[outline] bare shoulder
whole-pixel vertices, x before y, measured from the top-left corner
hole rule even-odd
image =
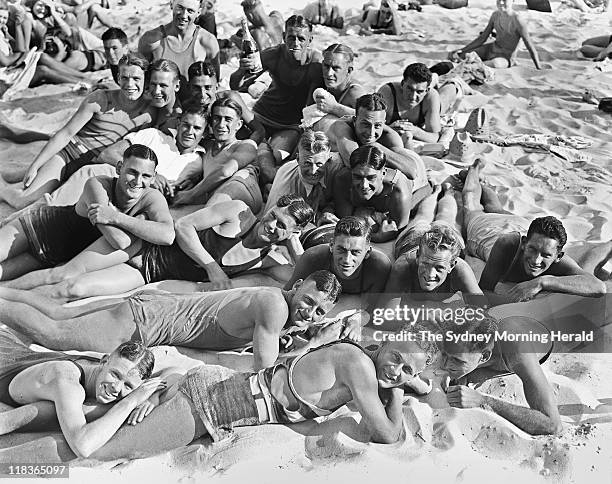
[[[252,296],[250,299],[249,308],[256,314],[261,315],[272,316],[276,319],[280,320],[284,324],[288,316],[288,306],[282,291],[281,288],[271,287],[259,287],[255,292],[254,290]]]
[[[80,387],[84,391],[80,383],[81,372],[73,362],[67,360],[63,361],[54,361],[41,363],[25,369],[16,376],[11,383],[10,390],[13,398],[19,403],[27,403],[27,401],[38,399],[35,397],[45,397],[52,398],[56,389],[61,388],[73,387],[78,391]]]
[[[157,42],[163,38],[163,34],[160,27],[156,27],[156,28],[146,31],[141,37],[139,41],[139,45],[153,44],[153,43]]]
[[[216,46],[218,49],[218,42],[217,38],[205,29],[200,27],[198,34],[198,40],[202,46],[207,47]]]
[[[338,344],[331,347],[334,352],[333,358],[336,362],[342,378],[346,380],[345,383],[350,384],[351,381],[363,381],[371,378],[376,379],[376,372],[374,364],[372,360],[363,350],[352,344]]]

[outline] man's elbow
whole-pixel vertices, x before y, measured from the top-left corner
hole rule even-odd
[[[94,453],[96,449],[88,442],[86,438],[81,438],[76,441],[70,444],[70,447],[75,454],[79,458],[88,458]]]
[[[174,224],[172,223],[170,224],[165,224],[163,229],[160,234],[160,239],[156,244],[169,246],[173,244],[175,239],[175,235]]]
[[[132,240],[127,234],[123,233],[124,234],[118,234],[108,237],[107,236],[107,240],[112,247],[117,250],[124,250],[128,248],[132,244]]]
[[[401,429],[390,429],[387,431],[378,431],[373,435],[371,436],[371,440],[373,443],[386,444],[393,444],[399,441],[402,434]]]
[[[601,281],[602,280],[597,279],[595,284],[594,287],[593,296],[596,297],[601,297],[607,294],[607,288],[605,282]]]

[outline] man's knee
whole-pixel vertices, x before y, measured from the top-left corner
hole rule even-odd
[[[78,276],[84,273],[85,269],[81,265],[73,264],[68,263],[68,264],[50,269],[50,279],[49,283],[56,283],[69,280]]]

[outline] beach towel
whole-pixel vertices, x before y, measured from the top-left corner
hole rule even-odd
[[[460,78],[468,84],[472,83],[480,85],[485,83],[494,79],[494,70],[487,66],[483,62],[476,52],[470,52],[466,54],[465,59],[458,64],[447,74],[440,76],[441,85],[452,80],[454,78]]]
[[[0,93],[2,93],[1,100],[8,101],[12,99],[21,91],[28,88],[34,76],[38,62],[42,53],[33,47],[23,58],[18,64],[0,69]]]

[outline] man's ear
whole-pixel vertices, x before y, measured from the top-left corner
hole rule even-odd
[[[524,235],[522,235],[520,240],[520,244],[521,248],[523,248],[527,240],[527,237]]]
[[[100,363],[103,364],[107,363],[110,357],[110,354],[104,354],[100,360]]]
[[[559,262],[564,256],[564,251],[560,250],[562,251],[558,251],[556,262]]]
[[[480,364],[485,363],[491,358],[492,354],[492,353],[491,349],[490,349],[486,348],[488,349],[483,350],[479,362]]]
[[[117,175],[119,175],[121,174],[121,170],[123,166],[124,162],[124,160],[120,160],[117,164],[116,167],[116,171]]]
[[[176,83],[174,89],[174,90],[177,94],[180,90],[181,86],[181,82],[180,78],[179,78]]]
[[[349,66],[348,68],[348,72],[351,73],[352,73],[354,69],[353,66]]]
[[[292,287],[292,290],[296,290],[300,288],[302,285],[304,281],[303,279],[299,279],[295,281]]]
[[[452,272],[452,270],[456,265],[457,263],[457,259],[453,260],[450,264],[451,270]]]
[[[367,249],[366,254],[364,258],[365,259],[369,258],[371,254],[372,250],[372,246],[370,245]]]

